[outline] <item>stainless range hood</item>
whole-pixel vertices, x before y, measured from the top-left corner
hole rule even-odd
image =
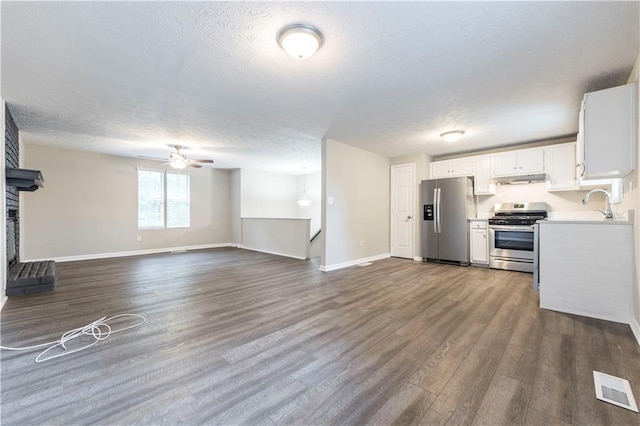
[[[43,185],[44,180],[41,172],[36,170],[6,167],[6,186],[16,187],[20,191],[27,191],[32,192],[44,186]]]
[[[543,182],[547,180],[547,175],[544,173],[535,174],[519,175],[512,176],[493,177],[492,182],[499,185],[512,184],[527,184],[532,183]]]

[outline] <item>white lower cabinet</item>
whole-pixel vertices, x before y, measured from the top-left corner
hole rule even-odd
[[[629,323],[632,317],[633,249],[633,225],[626,223],[604,222],[569,222],[541,221],[539,227],[539,279],[540,307],[552,310],[622,323]]]
[[[470,220],[470,259],[471,263],[475,264],[488,265],[489,260],[488,255],[488,239],[487,220]]]

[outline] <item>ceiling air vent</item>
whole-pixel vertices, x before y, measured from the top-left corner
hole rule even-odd
[[[593,370],[595,390],[597,399],[628,409],[632,411],[638,412],[638,408],[636,403],[628,380],[605,374]]]

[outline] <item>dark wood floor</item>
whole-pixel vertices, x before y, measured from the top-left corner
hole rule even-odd
[[[47,294],[10,299],[0,314],[3,345],[28,345],[57,338],[61,333],[104,316],[127,312],[144,314],[149,320],[143,327],[118,334],[88,350],[59,360],[34,364],[35,352],[1,352],[1,424],[6,425],[63,424],[414,424],[640,424],[638,414],[595,400],[592,375],[594,369],[629,379],[637,399],[640,395],[640,351],[628,326],[538,309],[538,296],[530,291],[531,274],[423,263],[391,258],[366,267],[354,267],[328,273],[318,272],[316,263],[230,248],[171,254],[58,264],[58,291]]]

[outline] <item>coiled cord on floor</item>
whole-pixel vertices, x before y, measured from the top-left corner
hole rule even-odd
[[[49,342],[31,346],[21,347],[12,347],[0,346],[0,349],[15,351],[20,351],[37,349],[47,347],[36,357],[35,362],[38,363],[72,354],[93,346],[99,342],[105,340],[113,334],[138,327],[146,323],[146,318],[138,314],[121,314],[110,317],[103,317],[82,327],[67,331],[63,334],[59,340]],[[120,329],[113,329],[109,322],[115,319],[126,317],[138,318],[140,320],[134,324]],[[82,336],[90,336],[94,339],[88,344],[72,350],[67,350],[67,342]],[[51,351],[59,347],[65,350],[58,354],[50,355],[46,355]]]

